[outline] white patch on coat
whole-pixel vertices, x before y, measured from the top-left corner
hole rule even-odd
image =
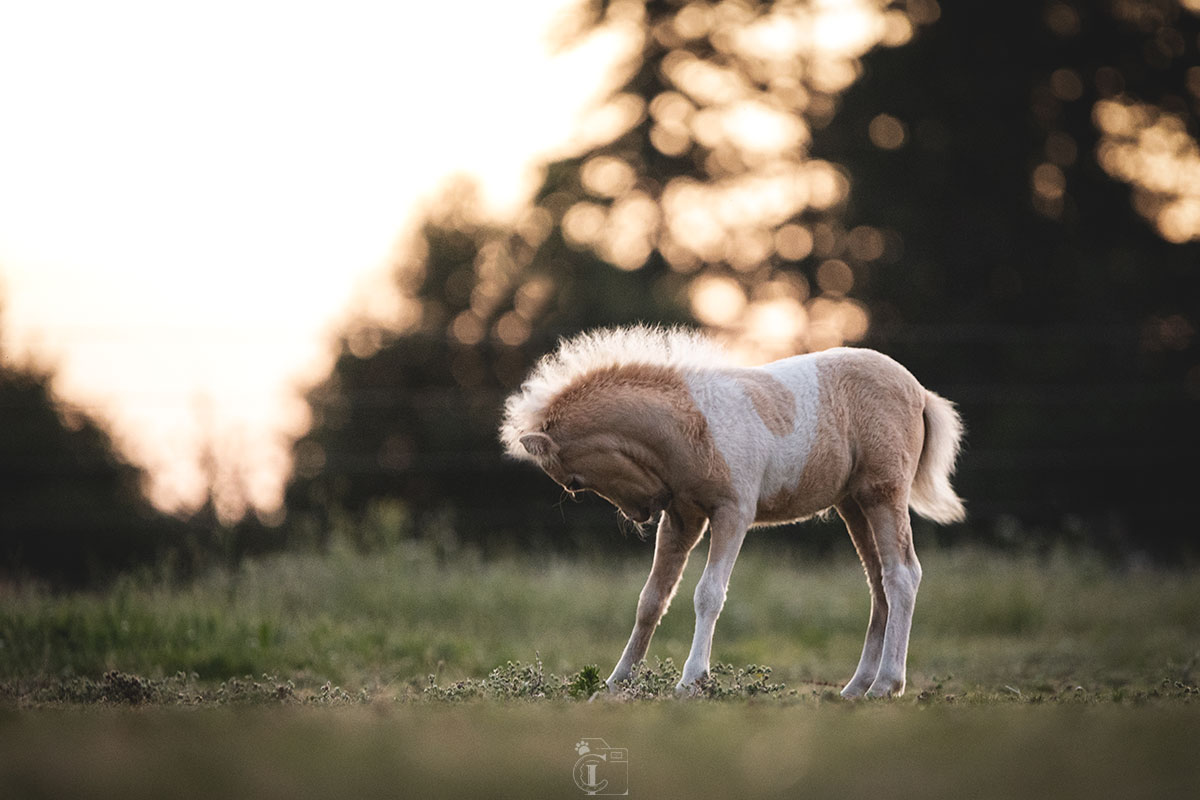
[[[728,467],[735,489],[744,502],[759,501],[799,482],[817,435],[819,404],[818,353],[788,358],[759,367],[743,369],[697,369],[685,371],[684,375],[694,401],[707,420],[716,447]],[[795,425],[784,437],[775,435],[756,411],[738,375],[754,371],[764,371],[793,395]]]
[[[788,436],[776,440],[760,488],[759,499],[770,497],[785,489],[798,484],[817,437],[819,410],[819,380],[817,362],[822,354],[810,354],[787,358],[760,367],[791,391],[795,405],[795,427]]]

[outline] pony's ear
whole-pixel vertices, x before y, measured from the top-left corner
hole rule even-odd
[[[557,452],[558,446],[548,434],[541,432],[536,432],[522,435],[519,440],[521,444],[531,456],[539,460],[545,459]]]

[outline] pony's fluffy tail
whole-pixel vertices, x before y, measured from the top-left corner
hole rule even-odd
[[[910,506],[921,516],[939,523],[959,522],[965,518],[965,510],[962,501],[955,493],[950,483],[963,432],[963,426],[959,415],[951,402],[928,390],[923,414],[925,426],[924,443],[910,495]]]

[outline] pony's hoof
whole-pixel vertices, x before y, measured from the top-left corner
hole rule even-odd
[[[624,699],[616,688],[607,688],[595,691],[588,699],[587,703],[613,703],[622,701]]]
[[[877,679],[871,686],[866,693],[866,697],[871,698],[893,698],[902,696],[905,690],[905,680],[883,680]]]
[[[858,699],[864,696],[865,692],[867,691],[867,687],[865,687],[851,683],[844,687],[840,692],[840,696],[846,699]]]
[[[621,691],[620,683],[627,681],[631,678],[631,671],[617,669],[606,679],[605,684],[609,693],[615,694]]]

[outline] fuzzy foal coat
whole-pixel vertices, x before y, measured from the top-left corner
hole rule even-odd
[[[559,350],[541,361],[524,385],[508,400],[501,437],[510,455],[534,462],[568,491],[594,490],[638,523],[659,517],[654,564],[639,601],[634,631],[609,681],[610,687],[628,677],[633,665],[644,657],[653,632],[674,593],[690,552],[707,528],[711,538],[708,562],[695,592],[696,632],[679,688],[687,689],[708,672],[712,636],[738,550],[749,526],[800,520],[834,507],[843,518],[867,572],[873,606],[860,664],[843,692],[847,696],[900,694],[904,688],[908,635],[921,570],[913,547],[907,507],[939,523],[963,519],[963,506],[949,484],[962,427],[951,403],[923,388],[907,370],[884,355],[866,349],[838,348],[749,368],[733,367],[715,347],[692,332],[634,328],[594,332],[560,344]]]

